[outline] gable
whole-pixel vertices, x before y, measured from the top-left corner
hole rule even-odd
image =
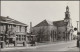
[[[46,20],[45,20],[41,22],[35,26],[34,27],[44,26],[48,26],[48,24]]]

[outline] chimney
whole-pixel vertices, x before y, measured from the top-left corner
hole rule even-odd
[[[32,31],[32,22],[30,22],[30,34]]]
[[[9,18],[9,16],[6,17]]]

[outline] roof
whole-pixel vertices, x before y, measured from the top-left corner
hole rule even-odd
[[[46,20],[48,24],[49,25],[53,25],[53,22],[51,21]]]
[[[33,27],[45,26],[47,26],[54,25],[58,27],[65,26],[69,23],[65,23],[64,20],[57,21],[53,21],[53,22],[46,20],[44,20],[35,26]]]
[[[29,26],[28,25],[18,21],[11,18],[7,17],[0,16],[0,23],[12,24],[25,26]]]
[[[7,17],[0,16],[0,21],[4,21],[13,20],[11,18]]]
[[[59,20],[61,21],[55,21],[52,23],[56,26],[61,27],[61,26],[65,26],[69,23],[65,23],[64,20]]]
[[[53,23],[52,22],[47,20],[44,20],[35,26],[33,27],[45,26],[53,25]]]

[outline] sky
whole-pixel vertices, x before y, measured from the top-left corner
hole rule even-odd
[[[70,16],[70,17],[72,20],[73,27],[76,27],[77,26],[76,21],[79,21],[79,1],[1,1],[1,15],[7,17],[5,16],[9,16],[9,17],[24,23],[28,25],[28,29],[29,31],[30,22],[32,22],[32,26],[34,26],[41,22],[42,21],[46,19],[46,20],[53,21],[63,20],[65,17],[66,6],[69,6]]]

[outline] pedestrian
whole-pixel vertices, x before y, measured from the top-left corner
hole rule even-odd
[[[8,46],[9,48],[9,39],[7,37],[6,43]]]
[[[16,37],[13,37],[13,43],[15,47],[15,45]]]

